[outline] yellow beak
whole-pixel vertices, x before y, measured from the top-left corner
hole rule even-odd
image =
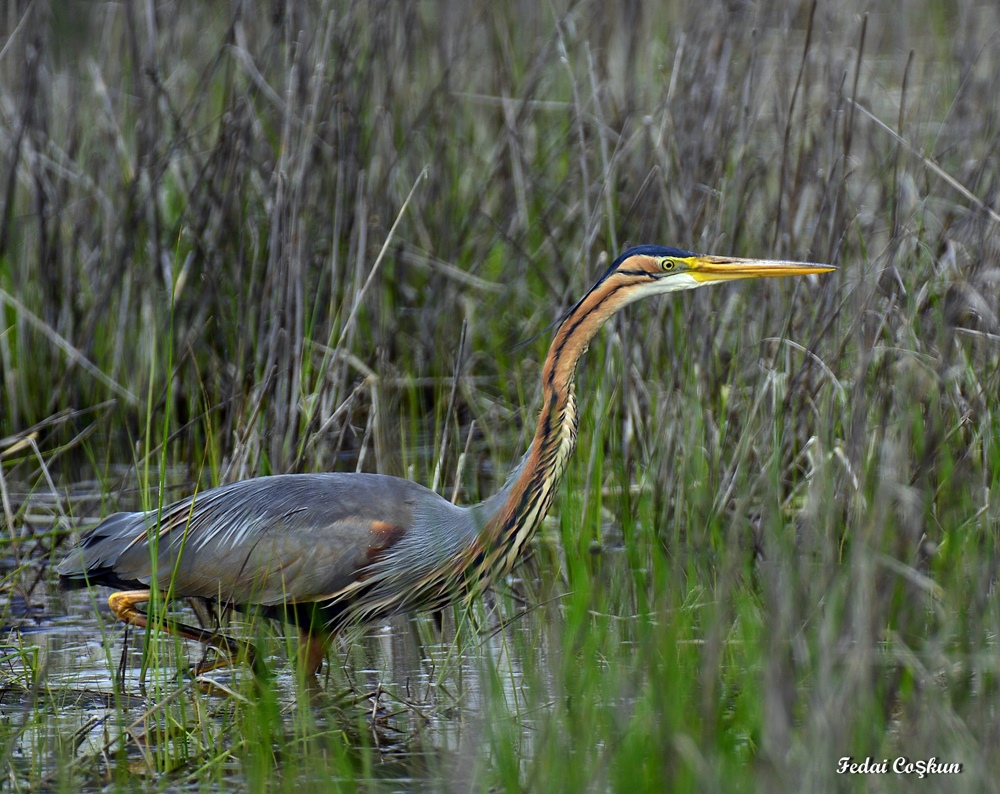
[[[705,255],[697,255],[678,260],[684,264],[684,271],[697,281],[701,282],[724,281],[751,278],[789,276],[815,274],[837,270],[831,265],[788,261],[750,259]]]

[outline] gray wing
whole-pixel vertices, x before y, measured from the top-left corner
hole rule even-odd
[[[157,545],[155,578],[164,591],[170,584],[176,597],[201,596],[241,604],[272,604],[333,599],[358,583],[373,564],[413,565],[413,573],[430,568],[473,541],[476,534],[467,510],[452,505],[430,490],[407,480],[375,474],[318,474],[263,477],[218,487],[163,508]],[[156,536],[156,512],[114,514],[81,539],[81,543],[56,569],[64,578],[119,586],[150,585],[154,578],[152,545]],[[388,553],[405,540],[406,556]]]

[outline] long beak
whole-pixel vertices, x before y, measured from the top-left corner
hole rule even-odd
[[[697,281],[702,282],[725,281],[739,279],[817,274],[838,269],[832,265],[787,261],[750,259],[705,255],[695,255],[682,260],[686,272]]]

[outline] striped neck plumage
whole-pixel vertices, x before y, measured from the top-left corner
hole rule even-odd
[[[575,449],[578,424],[574,381],[578,364],[594,336],[606,320],[619,308],[598,285],[571,310],[557,331],[544,362],[542,373],[542,405],[534,437],[526,453],[501,490],[481,504],[484,526],[482,536],[486,552],[495,566],[488,569],[497,572],[510,570],[548,511],[569,459]]]

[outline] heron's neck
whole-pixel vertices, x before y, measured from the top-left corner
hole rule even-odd
[[[520,462],[501,489],[482,504],[483,516],[486,520],[483,536],[487,553],[498,556],[496,567],[490,566],[491,570],[509,570],[520,556],[524,548],[549,510],[567,463],[576,446],[577,428],[576,401],[571,384],[565,396],[554,402],[546,401],[539,423],[547,426],[548,437],[541,439],[539,430]]]
[[[484,526],[482,534],[486,553],[496,557],[496,566],[490,570],[506,571],[511,568],[547,513],[568,461],[576,446],[578,422],[574,382],[578,364],[593,337],[615,309],[606,303],[595,307],[585,298],[564,321],[557,332],[544,362],[542,373],[542,406],[533,440],[521,461],[502,488],[480,506]]]

